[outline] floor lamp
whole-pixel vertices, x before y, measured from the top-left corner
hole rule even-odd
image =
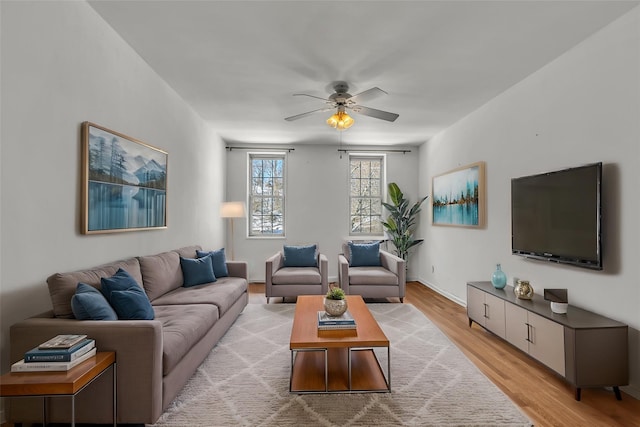
[[[220,210],[220,214],[222,218],[227,218],[230,220],[231,228],[230,250],[231,260],[234,260],[234,247],[233,243],[234,237],[234,218],[243,218],[246,216],[245,209],[245,202],[223,202]]]

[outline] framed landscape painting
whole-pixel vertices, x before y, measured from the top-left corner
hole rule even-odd
[[[485,222],[485,162],[478,162],[432,177],[432,221],[433,225],[453,226],[477,228],[483,227]]]
[[[132,138],[89,122],[83,122],[82,129],[83,213],[81,230],[83,234],[105,233],[166,228],[167,186],[167,169],[168,153]]]

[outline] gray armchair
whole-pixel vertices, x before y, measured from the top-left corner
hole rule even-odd
[[[406,271],[405,262],[403,259],[383,250],[379,250],[379,254],[380,266],[350,266],[350,249],[346,242],[343,246],[343,253],[338,256],[339,266],[339,284],[346,294],[356,295],[360,295],[364,298],[375,298],[398,297],[402,303],[405,295],[406,279]]]
[[[280,251],[270,257],[266,260],[265,283],[265,292],[268,304],[271,297],[296,297],[300,295],[325,295],[328,290],[328,258],[319,252],[316,245],[307,246],[286,246]],[[301,247],[307,254],[306,261],[299,256]],[[308,250],[313,246],[313,258],[311,261]]]

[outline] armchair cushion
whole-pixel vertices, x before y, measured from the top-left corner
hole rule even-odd
[[[284,245],[283,249],[284,259],[284,267],[317,267],[317,248],[315,244],[314,245],[298,246],[292,246]]]
[[[349,242],[349,266],[354,267],[381,266],[379,242],[365,244]]]
[[[293,285],[304,284],[312,284],[319,285],[322,281],[322,277],[318,268],[311,268],[285,267],[278,270],[272,277],[272,283],[278,285],[285,285],[289,284]]]

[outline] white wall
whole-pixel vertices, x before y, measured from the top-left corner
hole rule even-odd
[[[286,238],[247,238],[246,220],[235,220],[235,258],[249,261],[249,281],[263,282],[265,278],[265,260],[282,248],[283,244],[297,244],[317,242],[321,252],[327,255],[329,262],[329,281],[337,281],[337,258],[343,241],[354,238],[349,236],[348,203],[348,154],[344,154],[340,157],[337,146],[303,145],[294,145],[295,150],[287,154],[286,189]],[[396,182],[412,202],[417,201],[417,147],[412,147],[410,152],[405,154],[393,153],[386,154],[386,170],[387,182]],[[234,150],[227,152],[227,200],[247,200],[247,157],[249,150]],[[360,151],[368,147],[357,147]],[[413,275],[410,269],[409,276]]]
[[[1,6],[1,59],[2,63],[1,134],[1,270],[0,283],[2,370],[8,370],[8,331],[10,325],[31,315],[52,309],[45,279],[55,272],[85,268],[130,256],[151,254],[191,244],[215,247],[222,245],[224,235],[223,222],[218,217],[219,206],[224,196],[224,146],[211,128],[183,102],[86,2],[3,2]],[[107,127],[168,151],[168,229],[148,231],[86,236],[79,234],[80,210],[80,123],[86,120]]]
[[[544,288],[567,288],[571,303],[626,323],[630,326],[630,348],[631,386],[626,390],[640,397],[640,289],[638,285],[640,244],[639,210],[640,128],[640,9],[636,8],[621,18],[423,145],[420,150],[420,193],[429,193],[431,177],[464,164],[486,160],[488,215],[487,228],[479,230],[430,226],[431,216],[424,211],[422,232],[428,243],[419,248],[420,267],[418,272],[420,280],[461,302],[466,300],[466,281],[488,280],[499,262],[511,281],[514,276],[528,279],[538,293]],[[510,178],[603,161],[603,249],[605,269],[601,272],[528,260],[510,254]]]

